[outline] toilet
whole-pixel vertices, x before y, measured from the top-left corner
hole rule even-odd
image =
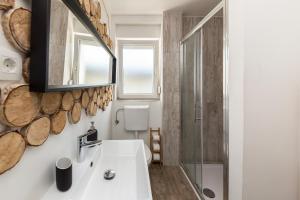
[[[148,131],[149,125],[149,105],[139,105],[135,106],[124,106],[124,110],[125,126],[126,131],[129,131],[135,134],[135,138],[139,140],[139,133],[142,132]],[[147,144],[144,145],[145,150],[145,154],[148,166],[151,164],[152,158],[152,154]]]

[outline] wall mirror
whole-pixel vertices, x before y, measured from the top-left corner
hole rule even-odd
[[[44,92],[59,91],[92,87],[96,87],[113,84],[115,83],[116,59],[114,55],[102,40],[98,33],[81,7],[77,0],[41,0],[32,2],[32,31],[31,44],[32,50],[31,54],[30,77],[30,87],[32,91]]]

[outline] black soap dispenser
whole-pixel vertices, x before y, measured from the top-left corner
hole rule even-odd
[[[92,133],[91,135],[87,136],[87,141],[94,141],[98,140],[98,132],[94,125],[95,123],[93,120],[91,123],[91,126],[89,130],[88,129],[88,133]]]

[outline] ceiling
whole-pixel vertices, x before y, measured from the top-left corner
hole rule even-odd
[[[111,11],[111,14],[116,15],[153,15],[162,14],[166,10],[177,10],[182,11],[184,15],[197,16],[204,16],[221,1],[219,0],[107,0],[106,3],[107,8]]]

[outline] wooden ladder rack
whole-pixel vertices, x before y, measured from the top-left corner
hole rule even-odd
[[[150,148],[152,155],[152,163],[159,163],[161,166],[163,163],[163,154],[162,143],[162,139],[160,131],[160,128],[156,129],[154,129],[150,128]],[[159,145],[159,150],[154,150],[154,144]],[[158,159],[154,159],[157,154],[159,155],[159,161]],[[154,138],[154,135],[156,135],[158,136],[158,140]]]

